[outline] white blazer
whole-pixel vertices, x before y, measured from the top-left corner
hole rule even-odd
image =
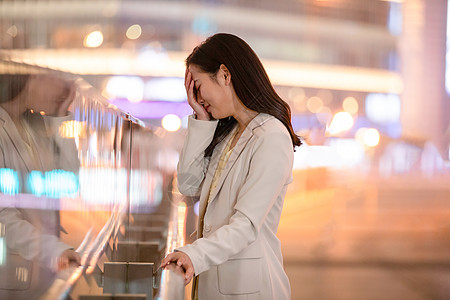
[[[293,154],[293,146],[291,138],[285,126],[276,118],[268,114],[260,113],[247,126],[233,150],[218,180],[216,189],[212,193],[205,213],[206,204],[212,180],[221,153],[230,138],[230,134],[217,145],[210,159],[204,158],[204,151],[212,140],[218,121],[201,121],[189,116],[187,137],[178,164],[178,186],[181,193],[188,196],[200,196],[200,216],[205,212],[203,225],[199,223],[199,229],[203,228],[203,237],[198,239],[193,243],[177,249],[187,254],[192,261],[196,275],[200,275],[198,291],[200,300],[241,299],[272,299],[281,300],[290,299],[290,286],[288,278],[284,271],[280,242],[276,235],[287,187],[292,180]]]

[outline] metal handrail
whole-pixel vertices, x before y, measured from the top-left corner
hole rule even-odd
[[[165,255],[171,253],[177,248],[184,246],[185,240],[187,208],[186,204],[183,200],[183,196],[177,192],[172,192],[172,200],[173,202],[170,216],[167,241]],[[185,290],[184,269],[176,264],[172,263],[167,265],[162,272],[159,291],[157,298],[159,300],[183,300],[185,296]]]
[[[162,272],[161,277],[161,282],[158,295],[156,298],[158,300],[183,300],[185,296],[184,272],[183,268],[179,266],[175,263],[170,263],[172,264],[167,265]]]

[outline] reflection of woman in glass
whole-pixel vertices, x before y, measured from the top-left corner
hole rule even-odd
[[[290,299],[290,285],[283,268],[280,243],[276,235],[287,186],[292,181],[293,149],[301,144],[291,127],[290,108],[275,92],[261,63],[251,48],[241,38],[228,34],[216,34],[194,49],[187,59],[187,66],[185,82],[189,102],[195,113],[189,118],[188,133],[178,165],[178,178],[179,190],[186,195],[200,197],[200,209],[197,239],[194,243],[178,249],[163,260],[162,267],[173,260],[186,270],[186,282],[190,281],[193,275],[197,276],[193,283],[193,297],[200,299],[258,299]]]
[[[74,90],[68,82],[49,75],[0,75],[0,169],[11,169],[20,174],[23,192],[28,174],[34,170],[44,172],[56,169],[64,169],[70,171],[76,171],[78,167],[78,161],[76,149],[72,141],[63,138],[58,135],[58,128],[63,121],[68,120],[67,111],[68,107],[73,100]],[[46,210],[43,204],[44,209],[13,207],[0,207],[0,221],[6,230],[6,242],[8,253],[6,264],[6,272],[1,272],[0,279],[0,298],[5,294],[15,299],[26,297],[27,291],[21,291],[31,284],[30,293],[37,295],[37,289],[45,289],[52,273],[49,267],[56,264],[61,268],[66,267],[70,261],[79,262],[79,256],[70,246],[60,241],[58,237],[61,230],[58,211]],[[19,285],[13,276],[17,276],[17,266],[24,266],[31,265],[26,261],[34,261],[32,269],[33,274],[21,275],[22,279],[28,279],[28,284]]]

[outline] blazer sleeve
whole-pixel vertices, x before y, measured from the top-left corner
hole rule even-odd
[[[177,251],[185,252],[190,258],[194,266],[195,274],[197,275],[207,270],[212,266],[222,264],[243,250],[258,238],[257,237],[266,217],[281,193],[284,186],[290,182],[292,174],[293,158],[293,146],[289,135],[281,131],[266,133],[260,137],[253,151],[253,155],[250,161],[249,172],[239,192],[233,215],[230,219],[229,224],[222,226],[206,238],[200,238],[193,243],[177,249]]]
[[[218,121],[207,121],[197,120],[191,115],[188,119],[188,132],[180,157],[177,168],[177,172],[178,188],[181,193],[187,196],[199,196],[201,185],[205,176],[209,160],[204,157],[204,152],[211,142],[213,138]]]
[[[49,234],[41,233],[37,228],[27,221],[23,219],[21,211],[18,209],[9,207],[7,208],[0,208],[0,222],[4,224],[6,229],[5,235],[7,247],[13,251],[19,254],[24,258],[30,260],[37,259],[47,264],[51,264],[54,259],[60,256],[64,250],[74,248],[60,241],[57,236]]]

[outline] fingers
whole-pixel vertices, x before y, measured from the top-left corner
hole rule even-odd
[[[184,284],[187,285],[188,285],[191,281],[193,277],[191,275],[191,277],[187,279],[185,277]]]
[[[169,254],[162,260],[161,265],[162,269],[163,268],[172,262],[175,262],[177,266],[182,267],[185,273],[184,276],[185,284],[188,284],[191,280],[195,273],[195,271],[191,260],[188,255],[182,252],[176,252],[174,253]]]
[[[58,259],[58,263],[57,266],[59,270],[65,269],[69,267],[71,263],[75,263],[78,267],[81,263],[81,258],[79,254],[73,250],[72,249],[68,249],[63,251],[63,252]]]
[[[188,76],[191,77],[191,73],[190,73],[188,68],[186,68],[185,75],[185,81],[184,85],[185,85],[187,91],[187,83],[190,82],[190,78],[188,78]]]
[[[198,107],[199,105],[199,103],[198,103],[196,98],[194,94],[194,85],[195,87],[194,81],[191,80],[191,81],[188,86],[187,95],[189,105],[195,110],[197,105]]]
[[[189,86],[193,80],[192,79],[192,73],[187,70],[185,77],[185,87],[187,92],[189,88]]]
[[[73,251],[72,250],[71,257],[70,255],[69,260],[77,263],[77,265],[81,265],[81,258],[79,254],[77,252]]]
[[[66,98],[60,105],[57,112],[57,116],[66,116],[69,107],[75,98],[76,92],[76,85],[74,84],[72,84],[69,91],[68,95]]]
[[[195,274],[194,269],[192,264],[191,262],[190,266],[188,266],[185,272],[185,280],[188,280],[188,283],[194,275]]]
[[[194,93],[194,87],[195,85],[193,79],[192,81],[192,76],[190,72],[187,72],[187,74],[185,78],[185,87],[187,95],[187,99],[190,106],[195,110],[194,106],[197,104]]]
[[[172,254],[170,254],[166,256],[161,262],[160,267],[163,268],[168,264],[171,262],[171,258]]]
[[[210,120],[210,116],[204,108],[202,104],[201,96],[197,95],[194,94],[195,84],[194,80],[192,78],[192,73],[187,69],[186,68],[185,77],[185,87],[187,95],[187,99],[188,103],[192,108],[197,116],[197,119],[204,120]]]
[[[171,253],[166,256],[161,262],[160,267],[163,268],[167,265],[171,263],[172,262],[176,262],[178,258],[179,253],[177,252],[173,253]]]
[[[69,263],[69,258],[68,260],[67,256],[63,255],[64,256],[59,257],[58,264],[58,268],[59,270],[66,269],[68,267]]]

